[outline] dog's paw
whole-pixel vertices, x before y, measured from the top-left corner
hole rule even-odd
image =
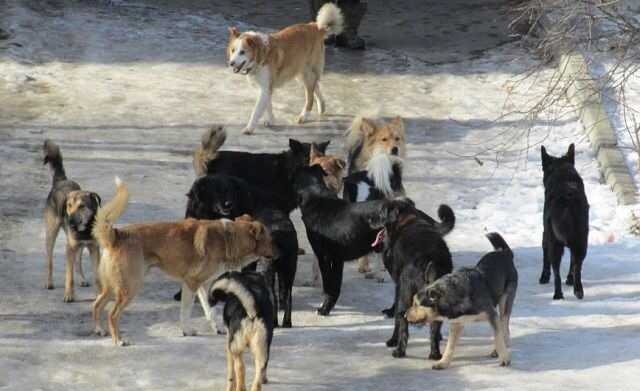
[[[121,347],[124,347],[129,346],[132,344],[129,341],[125,340],[120,340],[115,344]]]
[[[577,299],[582,300],[584,296],[584,293],[582,288],[580,287],[574,287],[574,294]]]
[[[445,369],[449,367],[450,363],[442,360],[441,360],[432,365],[432,369],[437,370],[441,370]]]
[[[72,292],[68,292],[64,294],[64,298],[63,299],[65,303],[69,303],[74,302],[74,293]]]
[[[242,134],[249,135],[253,134],[255,130],[254,128],[245,127],[242,131]]]
[[[398,340],[394,338],[392,338],[387,341],[386,342],[386,346],[389,347],[396,347],[398,344]]]
[[[510,354],[507,354],[505,357],[500,359],[500,365],[501,367],[505,367],[510,366],[511,362],[511,359]]]
[[[561,292],[556,292],[555,294],[554,292],[553,300],[560,300],[564,299],[563,293]]]
[[[574,285],[574,281],[573,276],[572,274],[568,274],[566,279],[565,282],[565,284],[569,286],[573,286]]]
[[[494,358],[498,358],[498,354],[496,350],[494,349],[489,355],[489,357]]]
[[[392,356],[395,358],[402,358],[406,357],[406,353],[404,350],[396,349],[394,351],[393,349]]]
[[[182,333],[184,337],[193,336],[197,336],[197,331],[195,330],[183,330]]]
[[[321,307],[317,308],[317,314],[323,316],[328,316],[330,314],[330,310],[324,307]]]
[[[548,272],[542,272],[542,273],[539,279],[539,284],[545,284],[549,283],[550,279],[550,273]]]
[[[394,313],[393,308],[388,308],[381,311],[381,313],[385,315],[386,318],[394,318],[395,314]]]
[[[89,287],[90,285],[90,283],[86,281],[81,281],[80,284],[81,287]]]
[[[266,119],[263,123],[264,127],[269,128],[273,127],[275,121],[272,119]]]
[[[442,354],[439,352],[435,352],[431,351],[428,357],[429,360],[440,360],[442,358]]]
[[[53,290],[55,288],[53,283],[51,282],[47,282],[45,285],[45,289],[49,290]]]
[[[290,321],[286,322],[283,322],[281,327],[284,328],[292,328],[292,322]]]
[[[296,120],[297,124],[303,124],[308,121],[309,115],[309,113],[308,112],[304,112],[299,115]]]

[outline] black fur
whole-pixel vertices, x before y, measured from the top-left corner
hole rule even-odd
[[[265,282],[264,277],[258,273],[249,271],[239,272],[233,271],[225,273],[214,281],[214,286],[217,281],[225,279],[233,280],[243,286],[253,297],[255,304],[256,319],[260,319],[264,323],[267,335],[267,353],[269,353],[272,340],[274,327],[273,306],[270,298],[270,294]],[[224,302],[223,320],[231,339],[242,327],[242,321],[248,318],[247,310],[237,296],[231,293],[216,289],[212,289],[209,293],[209,302],[213,306],[220,302]]]
[[[379,230],[371,227],[370,220],[376,218],[386,201],[383,200],[353,203],[339,198],[327,188],[323,180],[324,170],[318,165],[301,168],[296,174],[294,182],[302,215],[309,241],[318,260],[323,282],[324,300],[317,313],[321,315],[328,315],[337,301],[340,293],[343,275],[344,261],[355,259],[372,251],[371,245],[374,241]]]
[[[405,356],[409,336],[408,325],[405,315],[406,310],[412,305],[413,297],[423,286],[452,271],[453,267],[451,255],[443,237],[454,228],[455,220],[453,212],[447,205],[441,205],[438,212],[441,224],[416,208],[410,200],[389,201],[375,221],[373,225],[384,226],[386,243],[383,258],[386,267],[396,285],[393,309],[395,322],[393,335],[387,342],[388,347],[396,347],[392,356],[399,358]],[[439,344],[441,338],[441,322],[434,322],[431,326],[431,346],[430,359],[441,359]],[[430,273],[425,273],[429,267]]]
[[[264,189],[269,189],[272,193],[277,194],[284,199],[287,214],[297,207],[296,196],[292,184],[293,176],[297,168],[309,165],[310,144],[289,139],[290,150],[279,153],[254,153],[234,151],[218,151],[215,159],[209,161],[206,168],[207,174],[226,174],[241,178],[251,185]],[[325,152],[329,142],[317,144],[321,152]]]
[[[560,271],[560,265],[565,246],[571,250],[571,261],[570,270],[567,276],[566,283],[573,286],[574,294],[578,299],[582,299],[584,295],[581,277],[582,265],[587,253],[589,225],[589,206],[584,189],[583,181],[575,168],[575,146],[571,144],[566,154],[559,158],[548,155],[543,145],[541,151],[545,197],[543,217],[544,228],[543,239],[543,267],[539,282],[543,284],[548,283],[550,278],[550,267],[553,267],[554,279],[554,294],[553,299],[563,299]]]
[[[270,230],[273,242],[278,251],[279,257],[271,262],[266,272],[276,274],[278,283],[278,295],[274,294],[275,327],[278,326],[277,307],[280,303],[285,311],[282,327],[291,327],[292,292],[297,266],[298,248],[297,233],[288,213],[287,208],[283,200],[274,194],[248,184],[243,179],[225,175],[209,175],[197,179],[187,195],[188,199],[186,217],[201,219],[211,219],[224,218],[233,219],[244,214],[249,214],[262,223]],[[275,291],[275,278],[268,276],[268,280],[272,282],[271,287]],[[181,292],[175,295],[179,301]]]

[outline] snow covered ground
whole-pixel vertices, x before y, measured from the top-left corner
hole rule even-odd
[[[274,108],[278,126],[273,131],[261,129],[252,137],[239,135],[256,98],[244,79],[223,67],[227,20],[219,15],[191,10],[170,12],[144,8],[105,9],[79,5],[59,14],[40,14],[9,1],[8,18],[15,39],[0,50],[0,298],[0,390],[168,389],[219,390],[224,386],[224,337],[214,335],[196,309],[199,337],[182,337],[177,325],[179,305],[171,299],[178,285],[155,270],[147,277],[143,291],[124,313],[120,327],[133,346],[116,349],[110,339],[91,336],[90,306],[94,288],[77,288],[77,303],[65,304],[62,300],[64,238],[61,234],[56,247],[54,291],[45,290],[44,235],[41,214],[51,177],[38,159],[43,138],[53,138],[62,148],[68,175],[107,200],[114,194],[112,176],[119,175],[129,183],[133,199],[122,223],[181,218],[184,212],[185,193],[194,179],[189,156],[202,131],[211,123],[226,123],[230,134],[225,148],[255,151],[281,151],[290,137],[306,141],[332,139],[331,152],[342,153],[342,133],[355,113],[404,116],[408,133],[408,156],[405,173],[407,192],[422,209],[433,216],[440,202],[449,204],[456,213],[457,226],[447,239],[456,266],[471,265],[490,247],[483,233],[500,231],[515,251],[520,283],[512,321],[513,359],[511,368],[501,368],[488,356],[492,340],[488,324],[467,327],[450,370],[433,371],[427,357],[427,330],[412,327],[407,359],[394,359],[385,344],[393,325],[378,312],[392,302],[393,284],[379,284],[358,274],[354,263],[348,264],[342,296],[330,318],[317,317],[314,310],[321,300],[320,289],[309,287],[311,256],[302,256],[294,300],[293,329],[275,331],[267,390],[345,390],[502,389],[633,390],[640,381],[640,299],[640,268],[637,239],[626,234],[629,209],[617,207],[615,197],[600,180],[596,162],[574,118],[535,125],[528,139],[533,146],[527,155],[515,143],[496,165],[493,153],[481,151],[503,141],[524,125],[510,116],[494,120],[540,92],[550,72],[542,71],[533,85],[512,92],[510,103],[505,105],[511,79],[534,61],[514,44],[489,51],[480,59],[431,67],[398,51],[372,50],[358,55],[329,48],[323,88],[328,104],[328,117],[302,126],[291,125],[302,104],[302,89],[294,83],[275,94]],[[578,302],[566,288],[564,301],[552,301],[552,286],[538,286],[543,193],[538,144],[543,141],[551,154],[563,154],[571,141],[576,143],[578,171],[582,174],[591,206],[591,244],[584,271],[585,299]],[[296,211],[300,239],[311,253]]]

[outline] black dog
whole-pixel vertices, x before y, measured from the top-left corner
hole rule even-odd
[[[275,293],[275,279],[271,274],[276,273],[278,284],[278,294],[274,294],[274,315],[275,326],[278,327],[278,304],[281,304],[285,312],[282,327],[291,327],[292,292],[297,266],[298,248],[297,233],[287,211],[286,203],[278,196],[249,184],[240,178],[224,175],[210,175],[196,179],[187,195],[188,199],[186,217],[201,219],[213,219],[224,218],[233,219],[244,214],[249,214],[262,223],[270,230],[273,242],[279,253],[279,257],[270,263],[266,271],[266,277]],[[175,295],[179,301],[181,292]]]
[[[339,198],[326,187],[323,179],[325,172],[318,164],[310,167],[303,167],[296,173],[294,182],[302,215],[309,241],[318,260],[323,282],[324,300],[322,306],[316,311],[321,315],[328,315],[337,301],[340,293],[343,275],[344,261],[355,259],[371,252],[373,242],[379,229],[373,229],[370,225],[370,220],[379,214],[382,207],[388,201],[382,200],[353,203]]]
[[[388,201],[379,214],[372,222],[373,227],[384,228],[385,241],[384,260],[385,265],[396,285],[393,309],[395,321],[393,336],[386,342],[388,347],[396,347],[392,354],[396,358],[405,357],[409,334],[405,313],[413,302],[413,297],[423,286],[452,271],[453,267],[452,258],[443,236],[450,232],[455,224],[455,215],[449,206],[441,205],[438,210],[439,223],[416,208],[411,200],[400,200]],[[433,322],[431,326],[431,346],[430,359],[440,359],[441,322]]]
[[[224,323],[227,330],[227,389],[244,389],[244,365],[242,356],[245,350],[250,349],[256,364],[254,379],[251,389],[260,389],[261,384],[267,383],[267,367],[269,358],[274,326],[273,310],[269,292],[265,284],[263,276],[254,272],[227,272],[214,281],[209,294],[209,301],[212,306],[220,301],[225,303],[223,314]]]
[[[452,359],[457,341],[461,335],[465,323],[487,319],[494,331],[495,349],[492,353],[492,357],[499,357],[501,366],[508,366],[510,362],[510,332],[509,324],[518,284],[518,274],[513,261],[513,252],[498,233],[491,233],[487,235],[495,250],[483,256],[475,267],[466,267],[446,275],[421,289],[414,297],[413,304],[406,314],[407,320],[412,323],[427,323],[446,320],[450,321],[450,333],[445,352],[441,360],[433,365],[434,370],[448,368]],[[430,274],[431,263],[426,274]],[[499,313],[495,310],[499,306]]]
[[[297,141],[293,139],[289,140],[289,150],[281,153],[254,153],[234,151],[218,151],[226,139],[226,133],[221,126],[214,126],[203,134],[201,144],[194,151],[193,164],[196,175],[201,176],[208,174],[225,174],[235,176],[243,179],[249,184],[269,191],[282,197],[286,205],[286,211],[289,212],[296,208],[296,195],[292,185],[293,175],[298,168],[309,165],[310,149],[310,144]],[[320,152],[324,153],[329,143],[325,142],[315,145]]]
[[[567,285],[573,285],[574,294],[578,299],[582,299],[584,295],[581,277],[582,265],[587,253],[589,224],[589,205],[585,194],[583,181],[575,169],[575,146],[571,144],[566,154],[559,158],[548,155],[544,146],[541,147],[541,152],[545,193],[545,199],[543,215],[544,228],[543,237],[543,267],[539,282],[544,285],[550,281],[550,266],[553,266],[554,280],[554,300],[563,299],[560,271],[560,265],[565,246],[571,250],[571,260],[570,269],[566,281]]]

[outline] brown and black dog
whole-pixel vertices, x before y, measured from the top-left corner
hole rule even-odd
[[[142,287],[144,276],[148,269],[154,266],[183,283],[180,319],[184,335],[194,335],[194,331],[185,329],[192,307],[195,293],[197,293],[208,320],[214,321],[205,288],[206,283],[228,270],[238,270],[255,261],[257,257],[274,258],[271,235],[262,223],[252,220],[247,214],[232,221],[224,219],[216,220],[202,220],[188,219],[176,222],[160,222],[129,225],[114,229],[113,224],[125,211],[129,197],[126,184],[116,178],[117,191],[114,198],[97,212],[93,233],[103,251],[99,269],[101,291],[93,304],[92,312],[95,323],[95,334],[106,335],[101,323],[101,314],[108,301],[116,301],[108,317],[110,331],[115,345],[124,346],[129,344],[119,337],[119,319],[122,312]]]
[[[74,263],[78,263],[78,269],[81,279],[81,286],[89,286],[82,269],[81,258],[83,248],[87,248],[93,261],[94,273],[95,278],[99,257],[99,252],[97,243],[92,235],[92,227],[97,210],[101,202],[99,195],[93,192],[81,190],[80,186],[74,181],[67,179],[63,164],[63,159],[59,147],[50,140],[45,140],[43,147],[44,164],[49,164],[52,172],[53,182],[46,203],[44,211],[44,219],[46,230],[47,281],[45,287],[53,290],[53,252],[57,236],[61,228],[65,231],[67,243],[66,248],[66,273],[64,297],[65,302],[74,302]]]

